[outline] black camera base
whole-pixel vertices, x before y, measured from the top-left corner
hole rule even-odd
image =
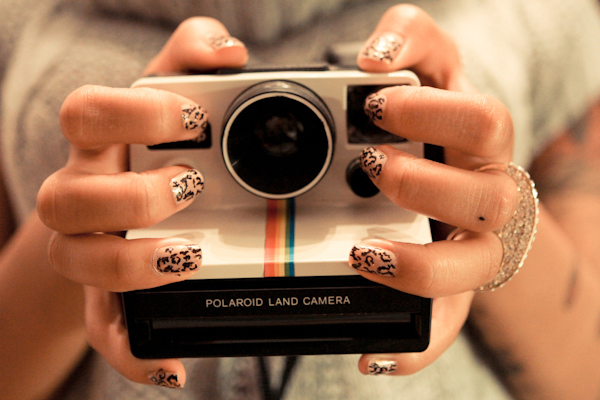
[[[359,276],[334,276],[330,277],[296,277],[241,279],[191,280],[148,290],[124,293],[124,304],[132,352],[138,358],[211,357],[375,353],[416,352],[425,350],[429,343],[431,316],[431,300],[411,295],[373,283]]]

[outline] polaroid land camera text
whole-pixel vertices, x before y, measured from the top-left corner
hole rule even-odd
[[[131,147],[131,167],[133,171],[151,170],[170,165],[186,165],[201,171],[206,183],[203,193],[185,210],[152,227],[128,231],[127,238],[184,237],[202,246],[203,265],[191,280],[154,289],[124,293],[124,304],[132,351],[138,357],[147,358],[396,352],[425,350],[429,342],[431,300],[403,293],[366,280],[348,266],[349,253],[354,244],[370,237],[423,244],[431,240],[428,218],[398,208],[378,192],[359,166],[358,157],[365,147],[385,143],[417,156],[423,156],[423,144],[399,138],[375,127],[362,110],[366,97],[383,86],[420,85],[416,76],[408,71],[380,74],[323,67],[319,68],[237,71],[221,74],[141,78],[134,86],[157,88],[181,94],[210,111],[210,123],[200,140]]]

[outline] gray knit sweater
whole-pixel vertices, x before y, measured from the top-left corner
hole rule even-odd
[[[48,175],[65,164],[69,147],[60,133],[58,114],[62,102],[69,92],[86,83],[126,87],[134,81],[150,58],[160,49],[177,23],[192,15],[211,15],[223,21],[232,34],[249,43],[252,57],[275,63],[303,63],[321,58],[328,45],[339,42],[366,40],[382,13],[396,1],[325,0],[258,0],[1,0],[0,47],[2,160],[13,204],[20,220],[34,209],[37,190]],[[600,93],[600,19],[595,0],[564,1],[560,0],[425,0],[415,2],[432,14],[440,24],[454,35],[461,47],[469,79],[481,90],[499,97],[512,111],[517,136],[514,161],[525,166],[556,130],[581,117],[589,100]],[[462,335],[447,353],[423,371],[411,377],[363,377],[356,370],[357,356],[314,356],[301,358],[289,384],[286,399],[478,399],[508,399],[507,395],[485,365],[475,357],[467,340]],[[75,374],[62,399],[209,399],[260,398],[255,359],[188,360],[188,384],[182,392],[128,383],[92,353]],[[278,359],[273,359],[273,380],[277,375]]]

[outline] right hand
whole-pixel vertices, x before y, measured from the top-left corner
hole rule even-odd
[[[171,253],[199,252],[198,246],[184,239],[145,239],[127,240],[109,233],[153,225],[188,206],[190,201],[176,200],[177,189],[173,184],[183,178],[188,185],[198,184],[189,194],[190,200],[201,190],[201,176],[183,166],[172,166],[140,173],[128,172],[128,144],[147,145],[193,139],[199,135],[208,116],[206,110],[200,108],[200,113],[190,115],[189,122],[198,117],[198,124],[185,124],[181,106],[201,106],[186,98],[172,93],[148,88],[122,89],[93,86],[85,86],[71,93],[64,102],[60,113],[62,133],[72,145],[67,165],[44,181],[38,196],[38,212],[42,221],[55,232],[49,244],[49,258],[52,265],[61,275],[86,286],[86,322],[89,342],[117,371],[134,382],[179,387],[185,383],[185,370],[179,360],[139,360],[131,354],[118,292],[156,287],[189,278],[200,265],[200,257],[192,258],[192,263],[187,265],[162,263]],[[181,24],[160,52],[149,64],[143,74],[174,73],[195,70],[205,71],[226,67],[242,67],[246,62],[249,54],[242,43],[230,37],[225,27],[216,20],[201,17],[189,19]]]

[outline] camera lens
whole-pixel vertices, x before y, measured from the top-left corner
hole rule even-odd
[[[333,120],[325,104],[316,94],[303,86],[292,82],[282,81],[267,81],[251,87],[235,99],[225,115],[222,147],[225,163],[230,173],[241,186],[258,196],[275,199],[284,199],[297,196],[309,190],[317,184],[324,175],[331,162],[333,154],[334,132]]]

